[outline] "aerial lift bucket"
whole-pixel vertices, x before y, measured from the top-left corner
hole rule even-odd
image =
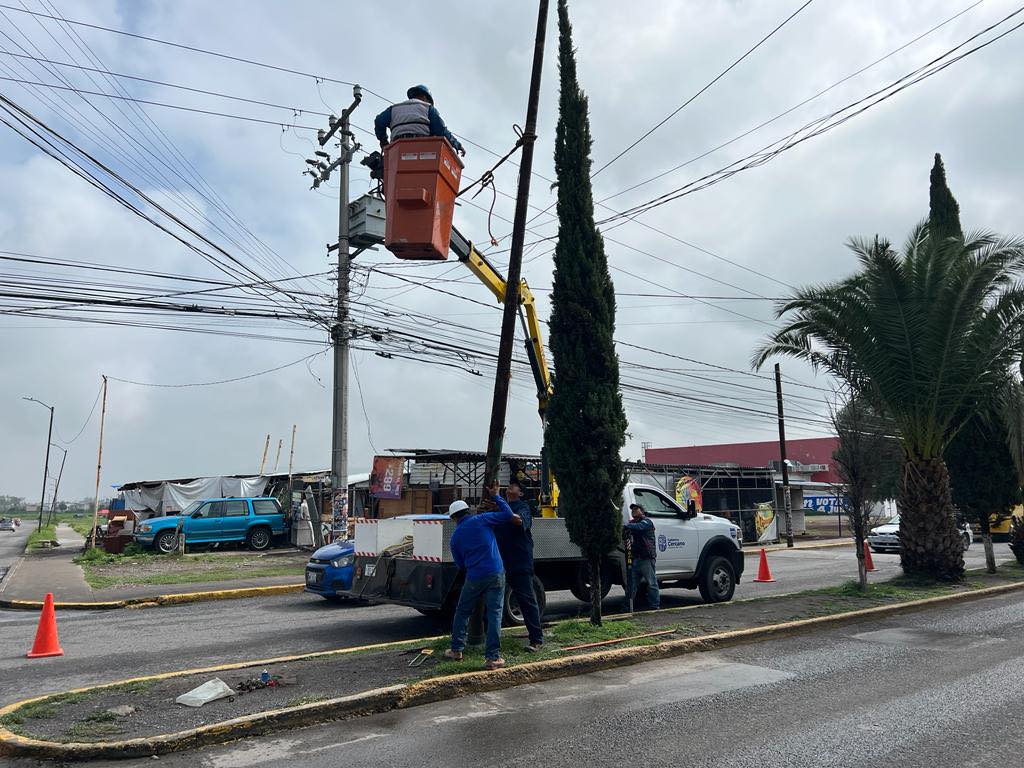
[[[456,197],[459,190],[463,165],[452,147],[444,137],[404,138],[391,142],[384,152],[384,192],[386,203],[386,221],[385,246],[399,258],[415,260],[447,260]]]

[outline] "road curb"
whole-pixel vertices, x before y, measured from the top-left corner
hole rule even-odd
[[[861,621],[996,596],[1024,589],[1024,581],[830,615],[639,646],[529,663],[494,671],[475,671],[387,687],[306,705],[263,712],[171,734],[113,742],[61,743],[23,737],[0,726],[0,754],[67,760],[134,757],[163,754],[301,726],[413,707],[474,694],[669,658],[776,637],[785,637]],[[82,693],[135,681],[162,679],[378,648],[427,642],[422,639],[259,661],[253,661],[148,676],[63,692]],[[54,694],[18,701],[0,708],[0,718],[26,705],[63,694]]]
[[[175,593],[152,596],[145,596],[112,601],[62,601],[53,603],[56,610],[107,610],[127,608],[143,608],[169,606],[200,602],[246,598],[282,594],[290,594],[303,591],[305,584],[288,584],[259,587],[252,587],[184,593]],[[41,610],[43,605],[42,601],[36,601],[13,599],[0,599],[0,608],[16,610]]]

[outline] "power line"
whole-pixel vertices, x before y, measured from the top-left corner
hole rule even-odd
[[[1024,26],[1024,21],[947,61],[943,61],[972,41],[1000,26],[1024,11],[1021,7],[920,67],[885,86],[829,114],[810,122],[788,135],[769,144],[757,151],[675,189],[601,220],[598,224],[607,224],[623,218],[632,218],[679,198],[707,188],[751,168],[758,167],[804,142],[828,132],[913,86],[939,73],[970,55],[996,42]]]
[[[189,45],[109,27],[61,17],[4,4],[0,4],[0,8],[68,24],[107,32],[206,55],[294,75],[302,76],[325,82],[330,82],[352,87],[354,83],[326,76],[285,67]],[[382,99],[387,100],[373,91],[364,87],[363,90]]]
[[[667,116],[649,129],[591,175],[591,179],[595,177],[626,154],[652,134],[710,88],[772,37],[814,1],[807,0],[789,16],[710,81]]]
[[[107,375],[108,380],[139,386],[159,388],[188,388],[221,385],[250,379],[285,369],[305,362],[326,352],[331,347],[325,347],[324,349],[288,363],[272,368],[241,376],[216,381],[170,384],[151,382],[143,382],[119,378]]]
[[[604,208],[603,203],[646,185],[683,168],[718,151],[775,122],[879,64],[950,23],[980,5],[985,0],[976,0],[975,2],[937,24],[898,47],[798,103],[736,136],[674,167],[601,199],[597,204]]]

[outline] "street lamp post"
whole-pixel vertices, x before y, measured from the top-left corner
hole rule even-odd
[[[21,398],[27,401],[38,403],[50,411],[48,436],[47,438],[42,487],[42,493],[39,508],[39,513],[37,527],[37,531],[42,529],[42,521],[48,470],[48,463],[52,436],[54,412],[54,407],[34,398],[28,397]]]

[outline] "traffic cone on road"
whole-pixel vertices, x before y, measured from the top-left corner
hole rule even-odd
[[[761,548],[759,565],[757,577],[752,581],[757,582],[774,582],[775,580],[772,576],[768,563],[766,552],[765,548]]]
[[[65,651],[59,645],[57,628],[55,616],[53,593],[46,593],[39,624],[32,649],[28,652],[27,657],[32,658],[63,656]]]
[[[874,572],[877,570],[873,563],[871,552],[868,542],[864,541],[864,556],[865,568],[867,572]]]

